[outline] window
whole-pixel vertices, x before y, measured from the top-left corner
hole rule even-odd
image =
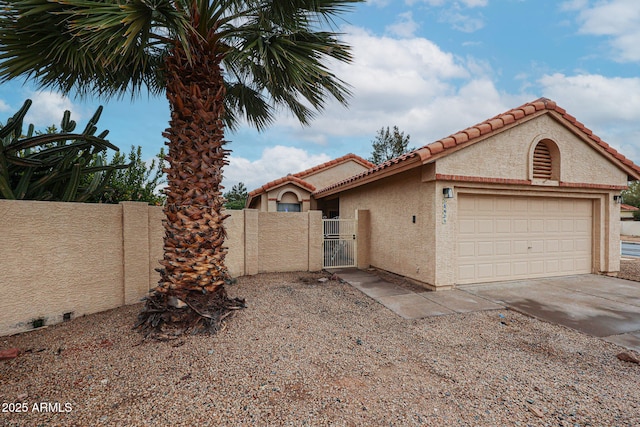
[[[532,155],[532,160],[531,177],[533,180],[544,181],[560,181],[560,152],[555,142],[549,139],[543,139],[537,143]]]
[[[277,211],[280,212],[301,212],[301,207],[300,203],[277,203]]]

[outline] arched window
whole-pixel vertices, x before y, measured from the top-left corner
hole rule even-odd
[[[292,192],[285,192],[277,202],[277,212],[301,212],[301,203],[297,195]]]
[[[553,181],[559,181],[560,177],[560,154],[557,145],[552,141],[548,139],[543,139],[537,143],[532,155],[532,177],[534,180]]]

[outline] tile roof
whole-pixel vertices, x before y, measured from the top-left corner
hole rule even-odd
[[[372,168],[376,165],[363,158],[352,153],[350,153],[335,159],[313,167],[298,173],[293,174],[293,176],[301,178],[308,176],[347,161],[353,160],[359,163],[368,168]]]
[[[315,186],[307,182],[296,176],[292,175],[288,175],[269,182],[258,188],[254,190],[249,193],[249,198],[252,198],[262,193],[285,184],[290,183],[295,184],[312,192],[316,190]]]
[[[352,160],[357,162],[368,168],[374,167],[376,165],[361,157],[351,153],[350,153],[343,156],[294,174],[290,174],[286,176],[267,183],[249,193],[250,199],[264,192],[288,182],[297,184],[313,192],[316,190],[316,187],[302,179],[308,176],[330,168],[336,165]]]
[[[550,111],[557,113],[585,136],[603,149],[625,168],[634,172],[640,178],[640,167],[635,164],[599,138],[593,132],[549,98],[540,98],[534,101],[513,109],[451,135],[445,138],[436,141],[374,167],[368,170],[315,192],[314,195],[320,195],[361,180],[364,182],[367,176],[381,174],[386,170],[390,173],[394,170],[399,169],[403,163],[414,163],[418,161],[422,164],[432,161],[472,144],[482,140],[508,126],[515,125]]]
[[[640,210],[638,207],[633,206],[626,204],[621,204],[620,206],[621,210],[630,211],[636,211]]]

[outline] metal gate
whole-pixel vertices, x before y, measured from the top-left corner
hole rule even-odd
[[[355,267],[357,264],[356,254],[357,248],[357,221],[354,219],[323,219],[323,268]]]

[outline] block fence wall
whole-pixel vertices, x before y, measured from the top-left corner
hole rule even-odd
[[[63,320],[139,302],[158,283],[159,275],[156,271],[163,253],[163,209],[138,202],[124,202],[117,205],[0,200],[0,291],[3,297],[0,303],[0,336],[31,330],[40,320],[44,325],[59,324]],[[273,213],[245,210],[226,212],[232,215],[225,221],[228,237],[225,244],[228,248],[227,265],[232,276],[251,275],[264,272],[317,271],[322,269],[322,219],[319,210],[300,213]]]

